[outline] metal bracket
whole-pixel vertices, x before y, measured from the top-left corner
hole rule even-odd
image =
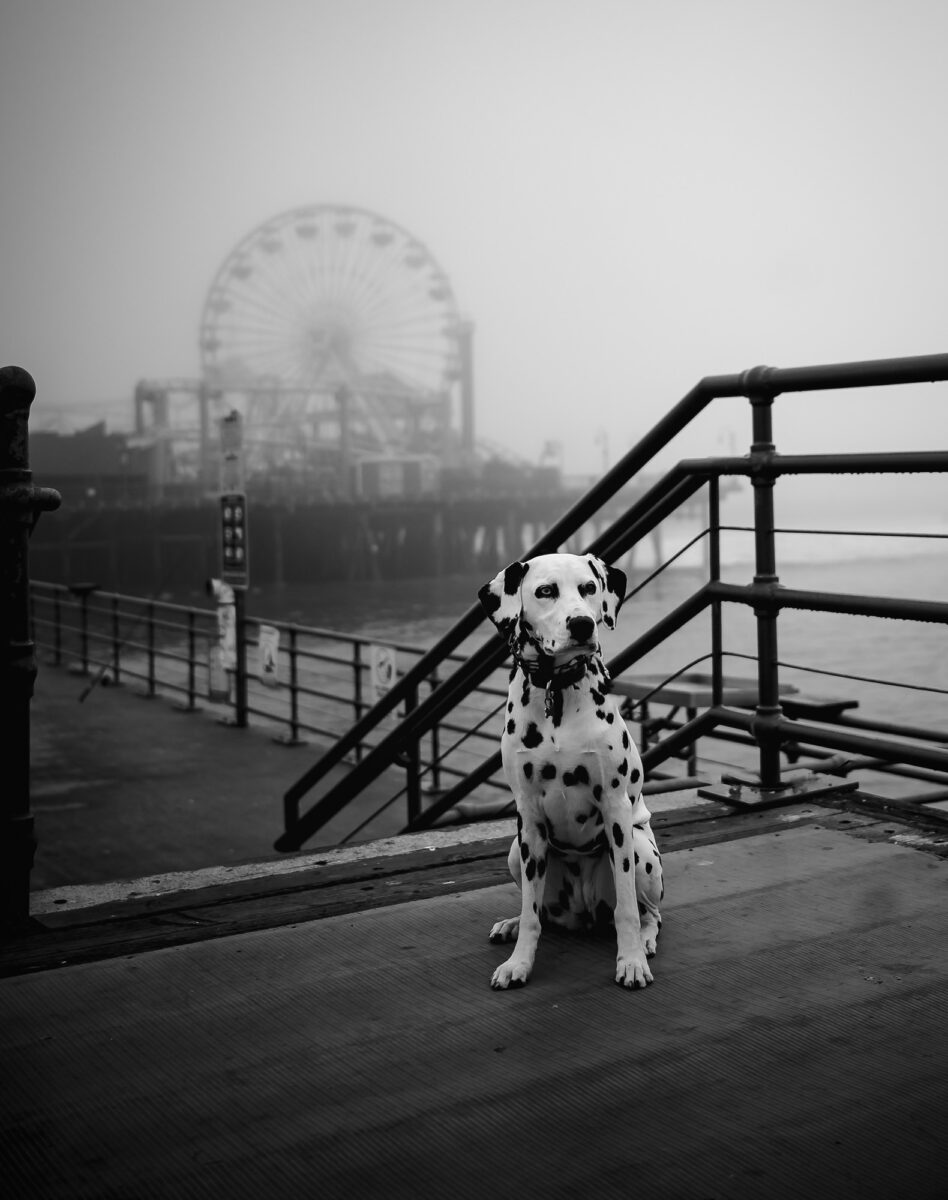
[[[781,785],[776,788],[763,787],[758,779],[725,774],[721,778],[721,786],[699,788],[698,797],[714,800],[742,810],[759,810],[813,800],[825,796],[843,794],[856,791],[859,785],[857,780],[831,780],[817,773],[806,771],[786,774]]]

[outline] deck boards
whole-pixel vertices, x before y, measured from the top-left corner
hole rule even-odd
[[[487,987],[491,970],[507,951],[486,942],[491,921],[515,909],[514,885],[487,886],[0,980],[3,1175],[14,1194],[35,1197],[504,1196],[813,1197],[932,1197],[942,1194],[948,1049],[948,863],[933,855],[826,823],[769,825],[765,832],[667,851],[665,920],[652,988],[628,994],[611,983],[612,939],[543,935],[534,979],[524,990],[496,994]]]

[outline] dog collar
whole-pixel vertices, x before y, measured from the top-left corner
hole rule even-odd
[[[547,717],[551,717],[556,725],[562,720],[563,702],[563,692],[567,687],[579,682],[586,674],[588,667],[588,656],[576,655],[561,666],[557,667],[552,656],[540,652],[538,659],[525,659],[515,654],[515,661],[533,685],[545,687],[545,712]]]

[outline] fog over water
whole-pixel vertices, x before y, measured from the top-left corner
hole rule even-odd
[[[592,476],[625,452],[700,377],[766,363],[783,366],[940,352],[948,348],[948,238],[945,229],[948,7],[938,0],[677,0],[654,6],[629,0],[346,0],[6,0],[0,19],[0,141],[5,169],[0,215],[0,361],[23,364],[38,380],[37,427],[73,428],[106,416],[112,429],[130,426],[133,385],[143,377],[195,377],[202,309],[216,271],[244,235],[272,216],[303,204],[344,203],[368,208],[410,231],[444,268],[463,313],[474,322],[477,434],[533,462],[558,442],[565,472]],[[778,448],[788,452],[948,447],[948,387],[922,385],[893,392],[780,397],[775,425]],[[785,490],[785,512],[948,518],[944,490],[928,479],[830,489],[812,479]],[[725,400],[704,414],[663,459],[745,450],[751,438],[745,402]]]

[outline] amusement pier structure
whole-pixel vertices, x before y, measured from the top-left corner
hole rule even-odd
[[[538,465],[476,439],[471,324],[461,316],[450,281],[426,245],[396,224],[361,207],[310,204],[267,220],[238,243],[220,266],[206,297],[200,327],[201,378],[142,380],[134,392],[134,435],[106,434],[104,424],[70,436],[34,433],[32,442],[35,467],[59,486],[65,503],[57,523],[40,527],[33,544],[34,575],[59,583],[91,578],[113,587],[170,586],[212,574],[217,560],[217,499],[222,486],[221,421],[239,413],[252,571],[256,583],[429,575],[492,568],[518,555],[575,499],[562,479],[556,446],[547,446]]]

